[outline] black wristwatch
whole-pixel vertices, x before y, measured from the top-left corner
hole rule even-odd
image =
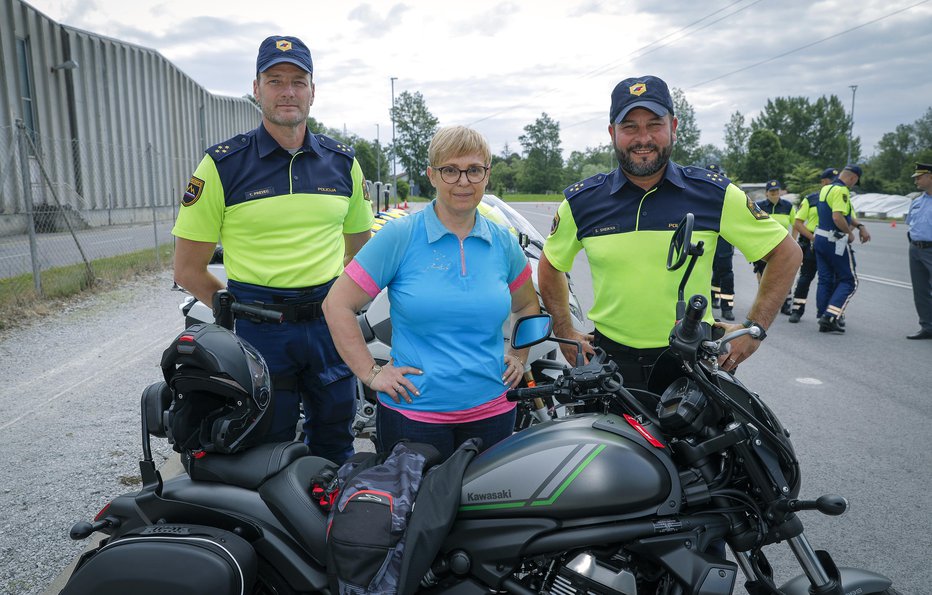
[[[751,337],[759,341],[763,341],[767,335],[766,330],[759,324],[748,319],[744,321],[743,326],[746,328],[756,327],[759,331],[759,336],[755,337],[753,336]]]

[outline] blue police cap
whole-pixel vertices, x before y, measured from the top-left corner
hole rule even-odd
[[[256,65],[256,72],[264,72],[271,67],[281,63],[290,63],[304,70],[309,73],[313,73],[312,59],[309,49],[299,38],[288,36],[269,36],[261,43],[258,53]]]
[[[820,179],[827,179],[832,180],[837,177],[839,171],[834,168],[827,168],[820,174]]]
[[[932,174],[932,164],[925,164],[917,162],[915,172],[910,176],[914,178],[926,174]]]
[[[855,174],[860,178],[862,175],[862,170],[858,165],[854,164],[847,164],[843,169],[843,171],[849,171]]]
[[[661,79],[654,76],[649,75],[641,77],[628,78],[618,83],[611,94],[610,123],[619,123],[631,109],[639,107],[645,108],[662,117],[669,113],[674,114],[673,102],[667,84]]]
[[[778,190],[783,189],[779,181],[775,179],[772,179],[767,182],[765,186],[766,191],[774,190]]]

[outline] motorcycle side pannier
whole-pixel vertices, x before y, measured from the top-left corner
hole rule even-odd
[[[167,524],[144,527],[130,532],[85,555],[63,590],[61,595],[79,595],[90,594],[177,595],[187,594],[238,595],[251,592],[256,577],[257,563],[256,553],[250,543],[235,534],[215,528],[193,525],[173,525]]]

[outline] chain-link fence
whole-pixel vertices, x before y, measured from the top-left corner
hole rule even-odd
[[[196,163],[169,159],[152,146],[110,146],[44,137],[33,133],[19,123],[13,128],[0,127],[0,310],[9,305],[26,306],[44,298],[65,296],[87,288],[170,265],[173,252],[172,227],[181,186]]]

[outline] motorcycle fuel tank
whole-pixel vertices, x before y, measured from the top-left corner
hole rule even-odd
[[[512,518],[518,516],[550,517],[563,519],[607,515],[617,516],[664,515],[678,513],[680,506],[680,489],[679,478],[663,443],[653,446],[622,418],[614,415],[589,414],[550,421],[519,432],[500,442],[478,456],[467,469],[464,479],[458,518]]]

